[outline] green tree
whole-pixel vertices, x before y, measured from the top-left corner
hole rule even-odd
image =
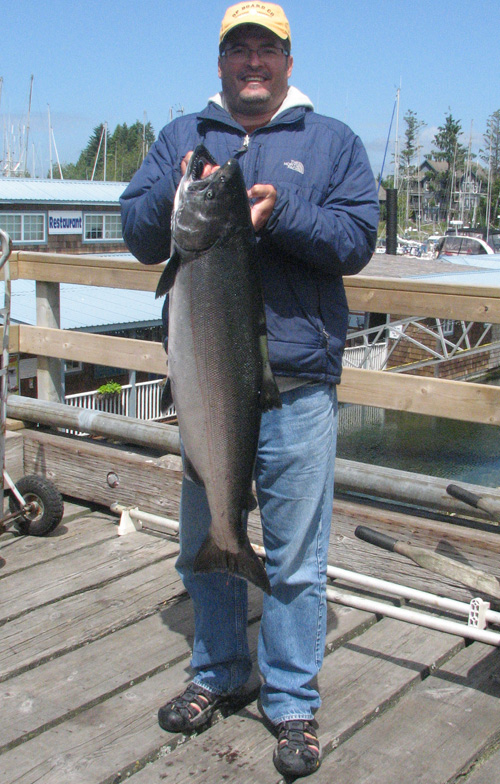
[[[402,174],[410,175],[414,173],[415,169],[415,157],[418,156],[418,138],[419,130],[427,124],[418,120],[417,115],[411,108],[404,116],[404,120],[406,124],[405,137],[405,144],[400,154],[400,168]]]
[[[445,124],[438,127],[438,131],[433,140],[435,147],[428,156],[428,160],[444,161],[447,165],[445,170],[437,174],[431,186],[442,203],[449,203],[453,185],[454,176],[458,170],[463,170],[468,149],[459,141],[462,133],[461,120],[455,120],[450,111],[445,117]]]
[[[93,179],[102,181],[106,169],[106,179],[125,182],[129,181],[140,166],[151,145],[155,140],[155,134],[150,122],[144,123],[137,121],[130,127],[125,123],[117,125],[113,133],[105,132],[105,127],[102,123],[94,129],[85,148],[81,153],[77,162],[66,164],[62,168],[63,179],[73,179],[88,180]],[[53,166],[53,178],[59,178],[59,166]]]
[[[490,171],[492,182],[496,182],[500,177],[500,110],[496,110],[487,120],[487,130],[483,136],[484,144],[484,149],[482,148],[479,153],[480,157],[486,164]]]

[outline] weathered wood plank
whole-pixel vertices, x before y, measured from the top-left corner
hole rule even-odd
[[[53,657],[61,655],[75,647],[85,644],[154,613],[171,600],[183,595],[185,591],[174,567],[173,558],[152,565],[104,585],[36,609],[4,625],[0,639],[0,678],[4,679],[17,672]]]
[[[19,325],[19,350],[29,354],[77,360],[84,362],[95,363],[98,356],[99,364],[107,365],[151,373],[166,374],[166,356],[162,344],[157,342],[117,337],[37,326]]]
[[[165,461],[139,451],[129,451],[125,449],[86,440],[66,438],[49,433],[29,431],[29,435],[25,435],[25,472],[34,472],[43,465],[43,470],[63,493],[109,506],[118,501],[126,505],[138,506],[142,510],[178,519],[182,473],[177,469],[181,461],[172,455]],[[109,486],[107,479],[110,472],[116,475],[119,485],[115,489]]]
[[[88,546],[117,536],[117,519],[94,509],[73,502],[66,497],[64,501],[64,513],[62,521],[56,529],[48,535],[43,537],[21,536],[12,529],[0,536],[1,549],[6,562],[0,572],[0,579],[9,575],[66,555]]]
[[[151,616],[123,628],[110,635],[68,652],[64,656],[37,666],[0,685],[0,699],[3,729],[0,739],[0,754],[5,747],[28,739],[30,735],[38,734],[99,702],[109,699],[112,695],[130,688],[141,681],[186,659],[191,653],[194,621],[192,603],[187,597]],[[346,636],[366,618],[373,622],[373,618],[367,614],[346,611],[330,616],[336,619],[336,633],[339,640]],[[249,593],[249,620],[254,622],[261,616],[262,593],[251,585]]]
[[[463,284],[444,284],[437,279],[419,280],[417,276],[423,273],[457,272],[457,266],[441,262],[419,262],[415,265],[411,259],[406,261],[397,258],[375,254],[362,274],[345,278],[345,285],[350,309],[413,315],[430,315],[439,317],[479,321],[484,320],[500,323],[500,298],[496,289],[487,285],[475,287],[472,293],[466,279]],[[135,261],[117,260],[93,257],[20,251],[12,255],[12,278],[75,283],[87,285],[106,286],[140,290],[155,290],[164,265],[142,265]]]
[[[323,697],[323,706],[318,714],[321,741],[328,751],[395,701],[424,675],[436,663],[452,654],[457,648],[457,642],[436,633],[428,636],[427,631],[384,620],[325,658],[320,680]],[[170,784],[182,784],[203,778],[204,784],[218,784],[222,781],[230,783],[247,784],[278,782],[281,778],[274,768],[272,758],[275,740],[263,723],[255,703],[233,716],[148,766],[133,778],[134,784],[157,784],[167,778]],[[313,780],[320,782],[335,781],[335,777],[323,778],[320,769]]]
[[[427,784],[440,784],[451,781],[498,742],[500,735],[500,712],[499,708],[500,686],[497,676],[500,659],[500,651],[475,643],[461,652],[403,698],[394,708],[363,729],[325,759],[321,773],[321,781],[334,781],[338,784],[374,784],[382,781],[386,784],[414,784],[418,781]]]
[[[500,577],[500,535],[490,532],[395,512],[337,499],[334,506],[332,534],[330,541],[329,562],[336,566],[360,572],[424,590],[469,602],[477,593],[455,582],[420,567],[404,557],[370,545],[357,539],[353,533],[357,525],[364,525],[396,538],[400,538],[442,554]]]
[[[340,402],[348,402],[447,418],[499,425],[500,388],[493,386],[434,378],[352,368],[343,369],[342,382],[338,391]],[[147,372],[162,374],[166,372],[165,352],[160,343],[61,330],[25,325],[20,325],[20,350],[30,354],[91,362],[98,356],[101,364],[116,366]]]
[[[472,766],[471,772],[467,775],[462,774],[459,780],[461,784],[493,784],[498,780],[500,767],[500,751],[496,750],[493,754],[486,759],[482,759]]]
[[[122,771],[131,772],[140,760],[156,757],[167,744],[178,745],[182,736],[165,734],[158,726],[156,715],[159,703],[181,690],[191,675],[186,670],[186,661],[182,660],[166,670],[155,674],[139,683],[130,684],[130,689],[111,696],[106,700],[73,717],[69,716],[64,723],[49,727],[46,731],[5,752],[0,758],[5,783],[28,784],[66,784],[71,781],[80,784],[92,784],[115,777]],[[367,614],[339,611],[330,614],[328,639],[332,646],[340,634],[350,636],[373,620]],[[249,626],[249,642],[253,659],[256,655],[258,623]],[[184,636],[188,628],[181,614],[176,619],[182,625],[174,630]],[[173,625],[173,614],[162,615],[167,623],[169,617]],[[258,685],[255,678],[251,685]]]
[[[500,425],[500,388],[471,383],[419,376],[353,368],[343,368],[342,381],[338,388],[338,398],[340,402],[356,403],[389,409],[480,423],[496,425]]]
[[[30,568],[28,575],[23,571],[4,578],[0,598],[0,623],[15,617],[39,606],[58,601],[81,592],[88,591],[111,580],[115,580],[163,559],[178,554],[178,544],[166,540],[150,536],[142,532],[135,532],[126,536],[107,539],[94,545]]]

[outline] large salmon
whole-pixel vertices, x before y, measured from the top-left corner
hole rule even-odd
[[[177,414],[184,453],[184,469],[186,477],[205,486],[211,517],[209,532],[195,559],[194,568],[198,572],[227,571],[247,579],[269,593],[270,585],[263,565],[252,549],[246,531],[247,518],[252,499],[251,488],[262,411],[281,406],[279,394],[269,363],[264,308],[254,234],[245,184],[238,162],[232,158],[207,177],[202,177],[205,165],[216,163],[201,144],[195,150],[177,190],[173,208],[171,256],[158,284],[157,297],[169,292],[168,345],[168,383]]]

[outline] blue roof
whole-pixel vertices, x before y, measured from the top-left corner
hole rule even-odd
[[[71,284],[60,284],[61,328],[66,329],[77,329],[89,331],[107,331],[144,326],[153,326],[161,323],[161,312],[162,302],[156,300],[154,292],[148,292]],[[35,282],[26,280],[13,280],[11,286],[11,320],[32,325],[36,325],[36,305]],[[0,282],[0,306],[3,306],[4,283]]]
[[[84,205],[88,204],[109,205],[117,205],[120,196],[129,183],[119,182],[87,181],[5,177],[0,177],[0,204],[5,203],[68,204]]]

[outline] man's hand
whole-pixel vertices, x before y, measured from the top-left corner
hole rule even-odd
[[[202,179],[210,175],[220,167],[217,165],[213,165],[206,163],[203,170],[202,175]],[[188,151],[181,162],[181,171],[183,177],[190,159],[194,151]]]
[[[267,184],[256,184],[247,192],[249,199],[254,202],[251,207],[251,217],[254,228],[256,232],[262,229],[266,224],[271,214],[275,204],[277,196],[277,192],[273,185]]]

